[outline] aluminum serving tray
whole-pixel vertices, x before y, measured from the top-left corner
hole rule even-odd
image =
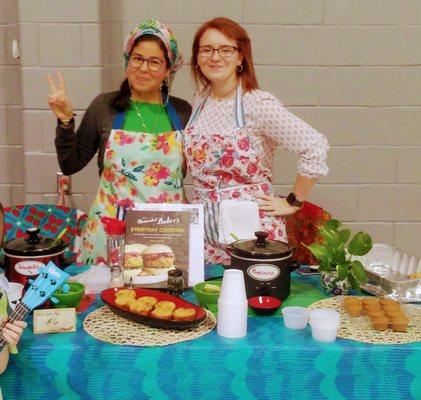
[[[421,302],[421,267],[421,259],[417,258],[388,245],[384,244],[376,243],[367,255],[360,257],[354,257],[364,265],[368,278],[368,282],[360,287],[368,292],[378,296],[390,298],[400,302],[411,303],[417,303]]]

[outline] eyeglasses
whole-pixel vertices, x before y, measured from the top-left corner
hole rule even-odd
[[[143,64],[145,61],[150,71],[158,71],[162,66],[165,62],[166,61],[160,60],[162,59],[151,57],[153,58],[145,58],[139,55],[134,55],[129,58],[128,64],[132,67],[135,68],[140,68]]]
[[[227,59],[232,57],[236,50],[238,52],[238,48],[234,46],[227,45],[223,45],[218,48],[214,48],[210,46],[200,46],[198,52],[200,57],[204,58],[208,58],[212,57],[215,51],[219,54],[220,57]]]

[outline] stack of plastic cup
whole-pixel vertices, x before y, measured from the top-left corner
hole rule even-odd
[[[14,310],[17,304],[22,297],[24,285],[19,283],[11,282],[10,281],[8,289],[6,291],[7,296],[9,303],[11,309]]]
[[[243,271],[236,269],[227,269],[224,272],[218,304],[217,331],[218,335],[229,338],[239,338],[245,336],[247,333],[247,312],[248,308],[245,285],[244,276]]]
[[[309,323],[311,327],[313,339],[322,342],[335,342],[337,334],[340,324],[340,313],[332,309],[324,308],[322,309],[316,309],[310,311]]]

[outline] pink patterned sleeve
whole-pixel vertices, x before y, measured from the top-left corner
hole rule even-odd
[[[283,106],[277,98],[269,93],[259,91],[255,94],[260,98],[256,100],[257,119],[259,130],[262,135],[269,138],[282,147],[299,155],[298,168],[298,174],[311,178],[316,178],[321,175],[327,175],[328,171],[327,162],[327,153],[329,146],[326,137],[289,111]]]

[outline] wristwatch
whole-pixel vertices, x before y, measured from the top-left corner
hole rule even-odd
[[[287,196],[286,200],[288,204],[294,207],[302,208],[304,202],[297,199],[296,194],[292,192]]]

